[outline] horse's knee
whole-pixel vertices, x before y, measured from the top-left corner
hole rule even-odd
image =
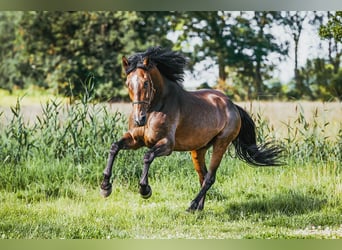
[[[151,164],[153,160],[155,157],[154,153],[152,152],[147,152],[144,156],[144,163],[147,164]]]
[[[116,155],[120,149],[120,146],[118,142],[115,142],[111,145],[110,150],[110,154],[112,155]]]

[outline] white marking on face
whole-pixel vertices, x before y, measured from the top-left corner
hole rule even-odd
[[[138,101],[137,96],[139,88],[139,80],[137,75],[133,75],[131,79],[131,83],[133,95],[133,99],[136,101]],[[139,119],[140,115],[140,105],[134,105],[133,111],[134,113],[134,119]]]
[[[132,87],[133,93],[137,93],[137,92],[139,88],[139,82],[138,77],[137,75],[133,75],[131,80],[132,84]]]

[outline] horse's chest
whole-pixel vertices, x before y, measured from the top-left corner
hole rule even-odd
[[[146,145],[146,146],[151,147],[155,145],[158,141],[168,136],[170,132],[170,124],[168,123],[165,115],[159,115],[150,119],[149,120],[146,127],[145,128],[144,137],[144,141]]]

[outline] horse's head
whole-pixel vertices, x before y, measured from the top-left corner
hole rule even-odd
[[[151,75],[149,71],[150,67],[148,57],[145,57],[142,64],[137,66],[134,70],[128,72],[129,63],[126,57],[122,57],[122,63],[124,68],[127,73],[126,85],[129,91],[129,96],[132,102],[133,108],[133,117],[134,121],[137,126],[144,126],[147,121],[147,113],[151,106],[153,99],[155,91],[152,80]]]

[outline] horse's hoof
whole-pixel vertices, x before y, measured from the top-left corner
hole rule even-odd
[[[109,186],[109,187],[105,189],[101,188],[100,190],[100,194],[105,198],[107,198],[112,192],[112,185]]]
[[[140,188],[140,192],[141,196],[143,199],[147,199],[151,197],[152,195],[152,190],[150,186],[148,184],[145,191],[144,189],[145,192],[143,192],[142,188]]]
[[[202,211],[204,207],[202,207],[204,206],[196,202],[192,201],[189,208],[185,211],[189,212]]]

